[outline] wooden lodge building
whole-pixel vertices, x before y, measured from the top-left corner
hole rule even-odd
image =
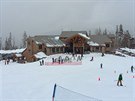
[[[27,40],[27,47],[23,53],[23,56],[25,56],[27,61],[29,62],[36,61],[35,57],[34,55],[39,52],[43,52],[47,55],[62,53],[66,53],[83,54],[89,52],[110,52],[112,49],[112,43],[113,43],[111,38],[110,38],[106,35],[88,35],[86,31],[62,31],[61,35],[37,35],[39,36],[29,37]]]

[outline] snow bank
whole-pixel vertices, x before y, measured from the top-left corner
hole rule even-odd
[[[35,57],[40,59],[43,58],[47,57],[47,55],[46,54],[42,52],[38,52],[38,53],[34,55]]]
[[[135,49],[123,48],[119,48],[122,50],[123,50],[134,53],[135,55]]]
[[[21,53],[27,48],[22,48],[24,49],[20,49],[10,50],[0,50],[1,55],[2,54],[6,54],[15,53]]]

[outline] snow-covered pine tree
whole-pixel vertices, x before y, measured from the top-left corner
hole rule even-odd
[[[26,31],[24,31],[22,42],[23,46],[24,49],[26,47],[26,43],[27,37]]]
[[[107,30],[106,27],[103,33],[103,35],[107,35]]]
[[[12,50],[13,46],[12,48],[12,36],[11,31],[9,37],[7,41],[8,41],[8,49],[11,50]]]
[[[27,36],[26,31],[24,31],[23,37],[22,42],[23,40],[23,48],[27,47],[26,46],[26,44]]]

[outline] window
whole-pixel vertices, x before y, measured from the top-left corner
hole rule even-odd
[[[47,51],[47,49],[45,47],[44,50],[45,54]]]
[[[39,49],[42,49],[42,45],[39,45]]]
[[[52,48],[52,52],[55,53],[55,48]]]
[[[106,44],[106,47],[110,47],[110,44]]]
[[[28,41],[28,45],[30,45],[30,41]]]
[[[56,48],[56,52],[58,53],[59,52],[59,48]]]
[[[96,47],[96,50],[99,50],[99,47]]]
[[[32,51],[30,49],[28,50],[29,54],[32,54]]]
[[[63,47],[62,48],[61,46],[60,51],[63,52]]]

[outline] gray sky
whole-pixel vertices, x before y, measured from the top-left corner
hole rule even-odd
[[[116,25],[123,24],[124,30],[128,29],[131,34],[135,33],[135,0],[0,0],[0,31],[1,35],[0,36],[8,36],[11,31],[13,36],[18,37],[18,40],[20,40],[20,35],[21,37],[25,30],[29,35],[48,34],[59,34],[63,30],[86,30],[86,31],[90,30],[94,33],[95,28],[101,27],[99,28],[103,29],[107,28],[110,31],[115,31],[116,27]]]

